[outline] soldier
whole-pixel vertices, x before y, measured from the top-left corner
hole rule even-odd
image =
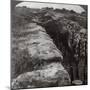
[[[79,55],[79,45],[80,35],[78,33],[74,33],[73,42],[72,46],[73,48],[73,60],[71,62],[71,66],[73,70],[72,69],[73,73],[72,71],[73,75],[73,81],[78,79],[78,69]]]
[[[84,85],[86,81],[85,80],[87,76],[87,71],[85,71],[87,67],[87,40],[86,35],[87,37],[86,33],[86,29],[81,29],[80,32],[80,36],[79,49],[79,54],[80,52],[79,57],[79,61],[78,68],[79,78],[83,83]]]

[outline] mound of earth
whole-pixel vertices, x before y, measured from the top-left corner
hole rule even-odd
[[[14,65],[15,63],[14,69],[15,67],[14,73],[14,77],[15,77],[14,81],[12,81],[13,88],[28,88],[28,86],[39,87],[45,87],[52,86],[56,86],[57,83],[57,86],[68,85],[70,84],[70,78],[68,73],[64,68],[60,62],[63,60],[63,57],[61,52],[56,46],[53,42],[53,41],[50,37],[46,32],[46,30],[42,27],[38,25],[35,23],[30,23],[25,26],[25,29],[19,30],[18,33],[14,34],[13,40],[12,41],[14,45],[14,47],[12,44],[12,49],[14,50],[15,48],[16,52],[13,53],[12,60],[14,60]],[[13,64],[13,61],[12,62]]]

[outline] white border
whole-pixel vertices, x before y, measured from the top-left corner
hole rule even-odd
[[[7,90],[10,88],[8,88],[10,85],[10,0],[0,0],[0,90]],[[62,3],[77,4],[85,4],[90,5],[90,0],[30,0],[31,1],[49,2]],[[60,90],[58,89],[64,90],[68,90],[66,89],[73,90],[71,89],[76,90],[76,89],[79,90],[83,90],[87,89],[85,90],[90,90],[90,86],[89,85],[87,86],[75,86],[77,87],[73,86],[67,87],[63,87],[47,88],[41,88],[41,89],[42,90],[56,90],[54,89]],[[88,39],[90,39],[90,26],[88,29]],[[90,12],[88,12],[88,16],[90,16]],[[88,80],[90,85],[90,78]],[[87,76],[90,76],[90,72],[88,72],[89,75]],[[89,44],[90,44],[88,41],[88,46],[90,46]],[[88,66],[90,66],[89,63],[88,64]],[[90,62],[89,60],[88,58],[88,63],[89,61]],[[90,8],[90,6],[87,7]],[[39,90],[40,88],[38,89],[36,90]],[[89,49],[90,51],[90,48],[88,48]],[[26,0],[28,1],[30,1],[28,0]],[[89,57],[89,54],[88,55]]]

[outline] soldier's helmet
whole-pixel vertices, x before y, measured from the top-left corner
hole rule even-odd
[[[81,29],[80,32],[80,37],[85,39],[87,35],[87,30],[85,29]]]
[[[80,34],[86,34],[86,28],[85,30],[84,28],[80,30]]]

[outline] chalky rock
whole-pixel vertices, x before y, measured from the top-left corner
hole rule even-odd
[[[53,42],[53,41],[50,37],[46,32],[46,30],[42,27],[38,25],[35,23],[29,23],[31,24],[27,24],[24,28],[26,29],[22,29],[17,32],[16,36],[19,37],[13,40],[16,44],[16,47],[18,47],[17,53],[18,51],[18,57],[17,55],[15,56],[21,59],[18,59],[18,62],[24,62],[23,63],[19,65],[19,63],[18,64],[20,68],[20,74],[16,75],[12,82],[12,87],[13,89],[24,88],[31,88],[44,87],[57,86],[61,86],[70,85],[70,78],[68,73],[64,68],[61,63],[61,62],[63,59],[62,53],[61,52],[56,46]],[[27,70],[27,68],[32,68],[32,70]],[[16,67],[18,71],[17,64],[16,66]],[[13,58],[15,58],[14,56]],[[34,63],[36,64],[33,64]]]
[[[70,81],[71,83],[69,75],[62,65],[60,64],[62,63],[50,63],[50,64],[43,66],[41,70],[36,70],[31,72],[27,72],[20,75],[15,79],[12,81],[12,87],[13,89],[22,88],[37,88],[40,87],[38,88],[45,87],[52,87],[61,86],[70,85]]]

